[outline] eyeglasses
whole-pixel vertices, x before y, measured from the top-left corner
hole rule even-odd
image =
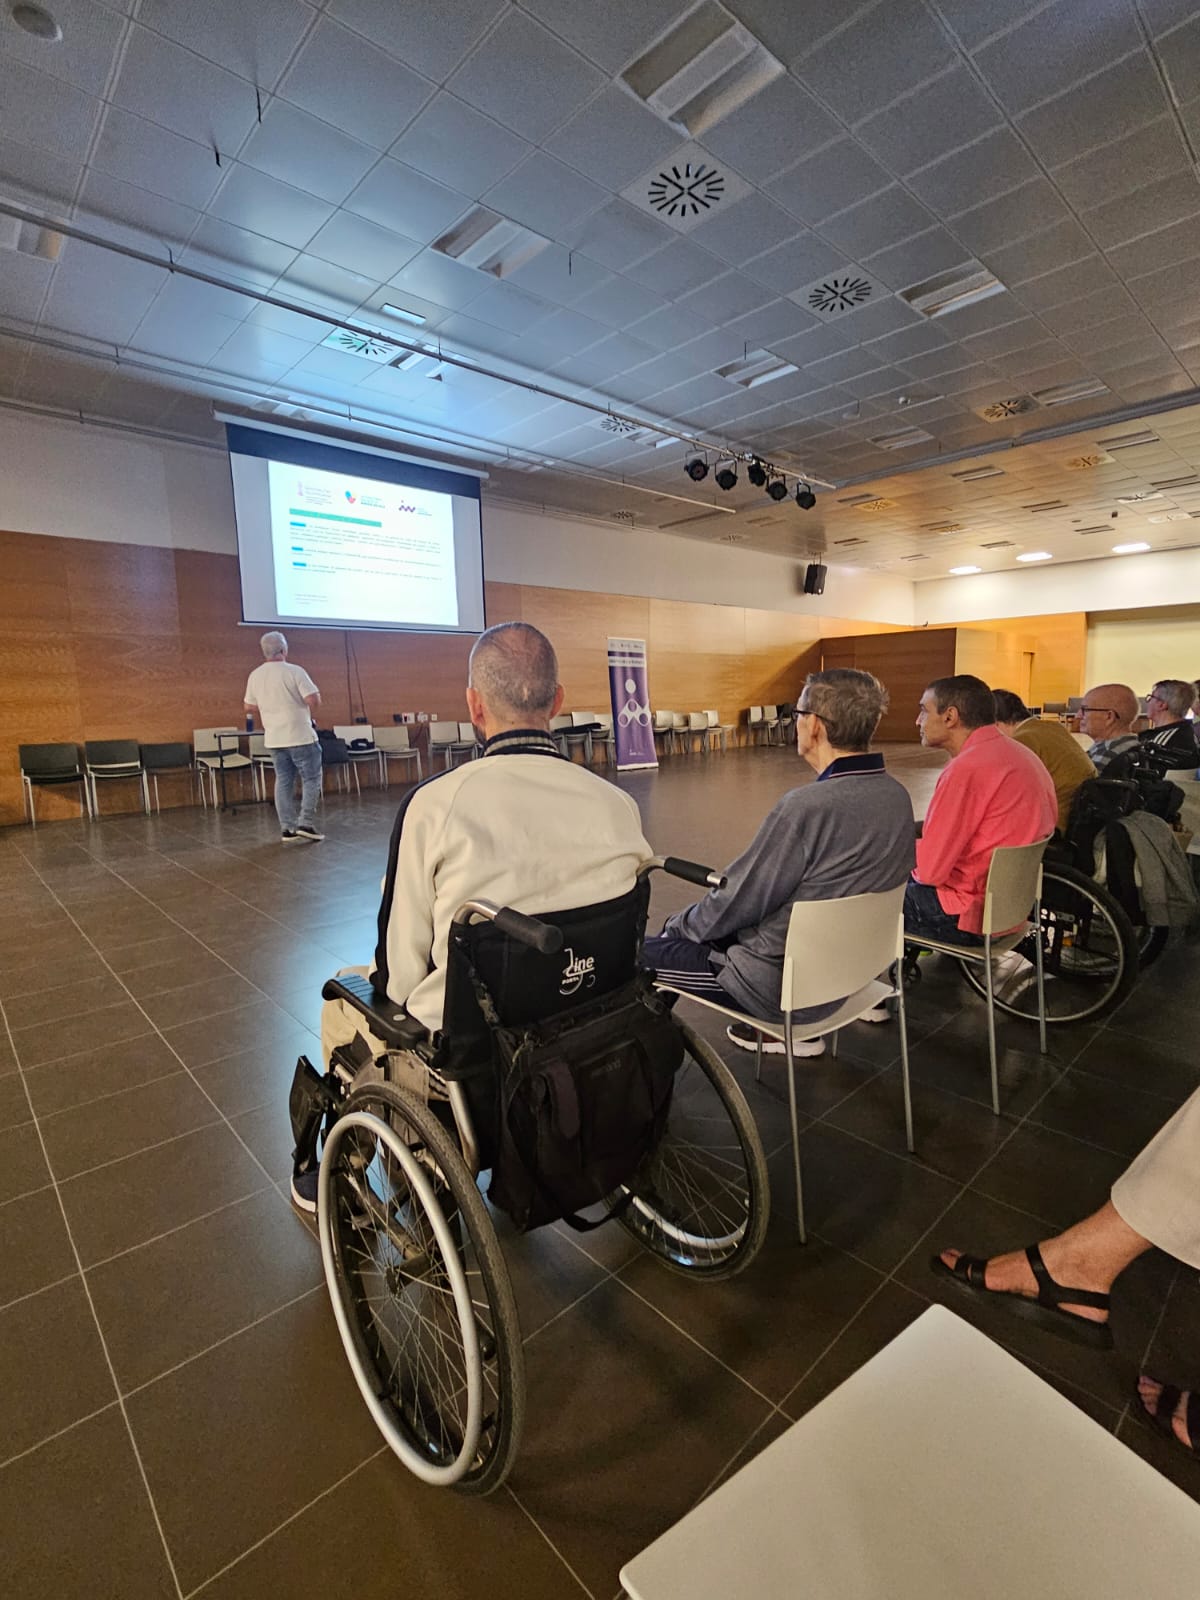
[[[820,718],[820,714],[809,706],[797,703],[795,707],[795,715],[802,716],[812,715]]]
[[[1147,701],[1153,701],[1161,705],[1165,705],[1166,701],[1160,696],[1155,693],[1151,693],[1146,696]]]
[[[1113,708],[1083,705],[1079,709],[1079,715],[1086,715],[1094,713],[1103,713],[1116,715],[1120,714]]]

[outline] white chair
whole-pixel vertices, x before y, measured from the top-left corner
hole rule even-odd
[[[774,705],[764,705],[762,709],[767,731],[767,742],[770,744],[782,742],[782,731],[781,720],[778,707]]]
[[[915,934],[906,935],[906,945],[947,954],[960,961],[978,963],[984,966],[993,1113],[1000,1115],[995,1021],[993,957],[1011,952],[1023,941],[1032,927],[1034,934],[1040,1053],[1045,1054],[1047,1049],[1041,916],[1042,861],[1049,838],[1024,846],[998,847],[993,851],[986,883],[982,931],[985,943],[981,946],[964,946]]]
[[[335,736],[345,742],[349,761],[355,767],[365,764],[374,764],[379,778],[380,787],[386,787],[385,760],[377,745],[374,728],[368,724],[356,724],[352,725],[335,725],[333,729]],[[369,740],[373,748],[362,750],[352,749],[352,740]]]
[[[551,718],[549,726],[550,734],[555,740],[562,755],[566,756],[568,752],[568,733],[574,727],[570,713],[561,713]]]
[[[417,782],[421,782],[423,775],[420,751],[411,745],[408,726],[399,725],[391,727],[379,727],[374,730],[376,747],[383,757],[384,787],[389,785],[389,766],[392,761],[398,761],[406,768],[415,761]]]
[[[218,779],[222,769],[227,773],[249,771],[253,785],[254,775],[251,759],[238,750],[234,741],[243,731],[231,726],[194,729],[192,741],[196,767],[202,786],[207,778],[214,807],[219,803]],[[219,744],[217,735],[225,736]]]
[[[730,733],[736,734],[736,724],[725,724],[720,721],[719,712],[715,709],[708,709],[705,714],[708,720],[708,728],[706,741],[707,747],[711,748],[714,739],[718,741],[723,753],[727,747],[727,738]]]
[[[654,711],[653,716],[653,732],[656,748],[658,748],[661,740],[663,752],[668,753],[675,749],[675,722],[676,714],[672,711]]]
[[[748,743],[753,744],[760,741],[764,736],[767,743],[771,743],[770,729],[764,714],[764,708],[760,705],[749,707],[747,716],[748,736]]]
[[[248,745],[248,752],[252,768],[252,777],[256,798],[262,801],[267,800],[267,781],[268,773],[274,776],[274,761],[272,753],[265,747],[265,733],[254,733],[249,736]]]
[[[603,751],[606,764],[615,763],[615,734],[612,713],[597,713],[596,720],[600,727],[591,734],[592,750],[598,749]]]
[[[478,735],[474,726],[470,721],[459,721],[458,725],[458,739],[454,747],[458,754],[468,754],[472,760],[478,758],[481,748]]]
[[[684,735],[689,753],[693,747],[693,741],[699,740],[701,753],[709,753],[709,731],[710,725],[707,711],[689,712]]]
[[[582,746],[585,764],[590,765],[592,761],[593,745],[593,730],[599,719],[597,713],[590,711],[571,712],[572,729],[567,735],[568,752],[576,746]]]
[[[461,738],[460,725],[457,721],[440,721],[429,723],[429,741],[430,763],[432,768],[436,752],[441,752],[446,770],[453,766],[458,755],[474,753],[475,741],[473,731],[469,744]]]
[[[765,1035],[784,1042],[792,1132],[799,1242],[806,1242],[793,1044],[831,1035],[835,1055],[839,1029],[895,997],[898,1004],[906,1143],[910,1152],[914,1149],[907,1033],[902,974],[904,945],[903,906],[905,884],[891,890],[833,900],[798,902],[792,906],[785,949],[781,989],[782,1022],[763,1020],[664,984],[657,985],[744,1024],[759,1035],[755,1077],[761,1077],[762,1041]],[[835,1013],[817,1022],[794,1022],[794,1012],[835,1001],[841,1001]],[[894,985],[876,976],[895,968]]]

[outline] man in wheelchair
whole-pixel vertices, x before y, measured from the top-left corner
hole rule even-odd
[[[483,740],[482,758],[436,774],[408,792],[395,817],[378,920],[379,935],[373,967],[352,968],[338,975],[362,978],[431,1036],[442,1028],[450,929],[455,911],[468,900],[484,899],[520,912],[565,911],[615,899],[634,888],[639,865],[651,856],[635,801],[612,784],[561,756],[548,728],[564,697],[551,641],[530,624],[500,623],[482,634],[471,651],[466,699],[472,722]],[[322,1017],[322,1048],[327,1069],[335,1064],[346,1077],[366,1069],[386,1048],[360,1012],[340,999],[325,1002]],[[317,1174],[314,1166],[293,1175],[292,1196],[298,1208],[316,1210]]]

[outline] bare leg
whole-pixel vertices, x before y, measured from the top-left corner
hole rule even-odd
[[[1107,1294],[1117,1276],[1151,1245],[1124,1222],[1111,1202],[1059,1235],[1040,1243],[1042,1258],[1051,1277],[1060,1285]],[[986,1288],[1036,1299],[1037,1285],[1023,1250],[988,1259],[984,1281]],[[1097,1308],[1064,1304],[1063,1309],[1084,1319],[1106,1322],[1108,1313]],[[962,1252],[949,1248],[941,1253],[941,1260],[950,1267]]]

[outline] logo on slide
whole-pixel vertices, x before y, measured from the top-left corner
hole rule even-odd
[[[348,488],[345,492],[345,498],[348,503],[353,504],[356,502],[356,497]]]

